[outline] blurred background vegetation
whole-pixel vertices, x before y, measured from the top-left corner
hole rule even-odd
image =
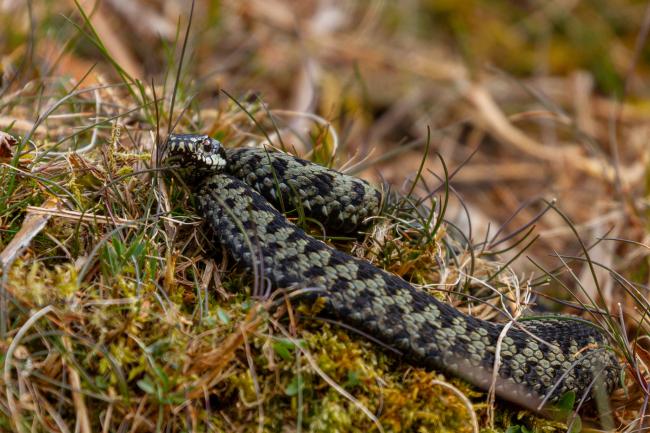
[[[193,125],[214,134],[214,113],[228,101],[221,89],[239,99],[260,98],[297,132],[299,138],[317,134],[307,115],[317,114],[340,134],[339,160],[367,158],[365,177],[399,186],[418,169],[428,126],[432,131],[431,149],[441,154],[451,169],[457,168],[478,148],[470,163],[454,177],[454,184],[471,210],[475,240],[485,236],[488,225],[499,228],[524,202],[529,204],[510,221],[506,232],[529,221],[546,206],[538,198],[557,199],[560,207],[590,234],[602,234],[613,224],[612,238],[623,229],[636,231],[622,237],[642,241],[647,226],[646,215],[641,209],[621,209],[646,196],[648,90],[647,3],[640,1],[414,1],[197,1],[186,61],[181,74],[180,99],[203,110],[206,120]],[[86,85],[116,82],[121,72],[146,84],[164,85],[168,96],[172,87],[190,5],[187,1],[139,1],[111,0],[81,3],[97,33],[92,38],[73,2],[43,1],[27,3],[7,0],[3,4],[3,79],[5,96],[19,83],[54,77],[70,77]],[[542,236],[532,250],[544,264],[550,248],[562,252],[574,240],[557,215],[548,214],[538,224]],[[308,151],[309,143],[294,137],[291,144],[300,154]],[[636,269],[644,284],[647,280],[646,266],[622,260]],[[442,172],[432,151],[425,167]],[[105,49],[97,49],[94,39],[100,40]],[[625,248],[611,243],[603,248]]]

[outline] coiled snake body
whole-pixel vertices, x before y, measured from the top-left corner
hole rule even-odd
[[[570,390],[579,396],[589,394],[594,385],[609,392],[617,386],[620,368],[600,331],[593,326],[568,318],[553,318],[525,321],[513,325],[502,335],[504,325],[480,320],[461,312],[413,286],[403,279],[376,267],[367,261],[339,251],[312,237],[286,219],[276,208],[302,208],[309,216],[338,231],[354,231],[365,218],[377,213],[381,199],[380,193],[363,181],[285,154],[257,149],[224,149],[219,141],[203,135],[170,135],[163,152],[165,164],[179,167],[177,171],[192,190],[198,200],[198,209],[209,227],[233,257],[252,270],[261,270],[276,288],[313,287],[323,289],[318,295],[326,298],[328,310],[341,320],[405,354],[414,364],[443,370],[459,376],[485,390],[494,385],[497,396],[534,409],[543,401],[555,401]]]

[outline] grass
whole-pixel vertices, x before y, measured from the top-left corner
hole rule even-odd
[[[647,161],[635,145],[649,115],[627,104],[619,119],[622,159],[641,161],[641,174],[633,177],[632,162],[617,176],[615,159],[575,150],[601,141],[599,129],[584,134],[582,121],[545,99],[558,95],[521,97],[522,80],[496,73],[486,80],[444,74],[465,69],[462,63],[428,63],[414,49],[412,69],[396,58],[389,43],[357,54],[377,69],[355,69],[349,81],[323,78],[323,102],[317,113],[275,110],[286,105],[232,92],[207,100],[198,95],[209,93],[209,74],[193,81],[193,67],[204,47],[198,41],[193,52],[179,29],[163,57],[179,61],[158,80],[140,79],[118,61],[94,19],[107,13],[79,8],[67,13],[60,31],[74,36],[56,64],[92,49],[96,62],[77,79],[64,76],[39,77],[40,63],[27,64],[3,92],[0,124],[19,141],[0,147],[0,259],[3,265],[0,298],[0,428],[9,431],[470,431],[542,432],[595,430],[601,426],[630,431],[643,428],[648,398],[647,371],[647,190],[630,187],[628,179],[647,179]],[[205,234],[186,191],[156,165],[157,148],[171,124],[179,131],[203,131],[233,146],[271,142],[314,161],[371,177],[380,171],[388,177],[384,209],[369,232],[359,239],[329,239],[333,244],[404,277],[464,311],[491,321],[522,312],[539,292],[558,300],[599,324],[611,335],[614,348],[626,365],[626,389],[618,390],[609,402],[584,408],[578,418],[571,409],[552,421],[488,398],[458,379],[414,367],[350,329],[319,316],[320,306],[290,302],[292,294],[280,292],[265,300],[250,296],[261,288]],[[517,172],[513,150],[543,162],[537,168],[570,173],[565,181],[601,193],[613,218],[602,222],[583,208],[578,193],[568,205],[569,217],[552,202],[531,199],[540,184],[498,186],[490,191],[505,210],[511,189],[529,199],[528,205],[499,216],[509,223],[494,231],[475,221],[477,198],[463,177],[474,162],[499,165],[491,170],[530,179]],[[436,114],[420,95],[382,107],[382,97],[370,92],[393,91],[373,84],[378,76],[400,83],[406,75],[428,76],[434,87],[453,84],[460,90]],[[469,144],[495,140],[506,144],[498,156],[487,146],[449,153],[449,141],[464,137]],[[397,128],[400,111],[408,111],[411,121],[424,116],[433,127]],[[359,37],[335,49],[339,60],[350,56],[365,39]],[[619,84],[609,68],[598,76],[605,89]],[[256,72],[244,61],[241,85],[246,89]],[[583,240],[586,226],[601,228],[602,240]],[[572,141],[548,151],[543,136]],[[381,143],[374,152],[357,145],[361,136]],[[299,215],[294,219],[320,237],[322,229]],[[454,203],[467,212],[466,226],[451,214]],[[400,140],[384,139],[377,131],[392,127]],[[389,8],[380,12],[377,23],[398,18]],[[499,99],[489,89],[494,82],[508,89]],[[231,19],[260,12],[251,6],[241,16],[224,6]],[[31,13],[51,19],[51,12],[37,5]],[[561,242],[544,232],[566,230]],[[32,46],[46,36],[34,30],[30,39]],[[558,122],[534,123],[540,113]],[[263,38],[266,30],[256,26],[252,36]],[[283,89],[283,80],[276,79],[270,89]],[[570,300],[556,289],[564,288],[574,295]],[[515,114],[505,115],[505,107],[519,107]],[[430,6],[426,20],[440,13]],[[17,26],[7,26],[7,32],[21,33]],[[454,33],[466,25],[456,19]],[[601,105],[610,101],[588,94]],[[461,197],[472,196],[472,207]]]

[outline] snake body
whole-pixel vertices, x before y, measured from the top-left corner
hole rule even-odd
[[[484,390],[494,386],[497,396],[537,410],[543,401],[553,402],[569,391],[588,396],[594,387],[611,393],[619,381],[620,367],[603,334],[595,326],[569,318],[547,318],[512,324],[504,332],[504,325],[481,320],[465,314],[418,289],[402,278],[378,268],[367,261],[342,252],[311,236],[288,220],[278,209],[300,209],[326,226],[348,232],[356,230],[365,218],[378,212],[381,196],[378,191],[363,181],[283,153],[254,149],[224,149],[218,141],[202,135],[171,135],[166,143],[165,158],[167,164],[180,166],[181,174],[197,199],[199,212],[212,232],[233,257],[254,272],[260,272],[277,288],[319,288],[318,296],[325,298],[328,311],[345,323],[400,351],[415,365],[442,370],[459,376]]]

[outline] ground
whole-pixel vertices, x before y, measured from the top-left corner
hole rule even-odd
[[[0,164],[0,261],[3,265],[0,298],[0,428],[9,431],[473,431],[542,432],[639,428],[648,394],[641,389],[647,377],[649,126],[646,34],[650,19],[644,3],[630,1],[594,2],[405,2],[402,7],[385,2],[198,1],[190,26],[187,2],[102,2],[3,3],[1,110]],[[627,367],[626,388],[615,392],[606,406],[587,405],[577,413],[566,408],[552,421],[490,398],[458,379],[415,367],[352,331],[319,315],[320,306],[288,302],[285,291],[263,299],[253,296],[259,287],[204,231],[190,195],[157,161],[157,148],[172,125],[178,131],[209,133],[231,147],[268,144],[383,185],[387,199],[380,219],[358,238],[327,238],[332,244],[404,277],[469,313],[491,320],[501,320],[500,309],[523,314],[527,309],[578,314],[603,326],[612,335],[612,348]],[[321,236],[316,224],[298,217],[293,220]]]

